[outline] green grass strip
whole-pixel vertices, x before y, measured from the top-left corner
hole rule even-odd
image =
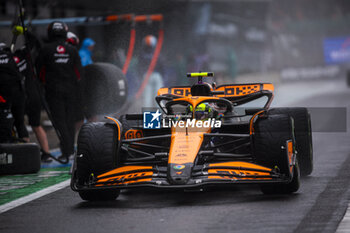
[[[16,175],[0,176],[0,205],[10,202],[17,199],[28,195],[46,188],[66,180],[70,178],[69,171],[69,167],[63,167],[59,168],[43,168],[37,174]]]

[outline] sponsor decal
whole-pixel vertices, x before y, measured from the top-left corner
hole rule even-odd
[[[185,168],[185,165],[175,165],[172,167],[176,170],[181,170]]]
[[[59,22],[56,22],[52,25],[52,29],[60,30],[65,29],[64,25],[63,24]]]
[[[69,57],[69,54],[64,54],[54,53],[54,57]]]
[[[237,180],[246,179],[244,180],[251,179],[249,180],[260,179],[272,179],[268,177],[266,178],[262,178],[256,177],[258,178],[248,176],[266,176],[270,174],[267,172],[256,172],[252,171],[236,170],[227,170],[217,169],[213,168],[208,170],[209,175],[208,178],[211,179],[220,179]]]
[[[125,134],[125,138],[127,139],[142,138],[143,136],[143,134],[141,130],[137,130],[132,129],[128,130]]]
[[[114,177],[108,178],[103,178],[98,180],[96,186],[105,186],[122,184],[135,183],[140,182],[149,181],[152,179],[147,177],[154,175],[153,174],[153,172],[136,172],[131,174],[119,175]],[[104,183],[102,182],[110,182],[107,184],[101,184],[99,183]]]
[[[345,63],[350,62],[350,37],[339,37],[335,38],[327,38],[323,41],[324,51],[324,59],[327,65],[328,64]]]
[[[55,60],[55,63],[68,63],[69,59],[70,58],[59,58]]]
[[[169,88],[169,92],[171,92],[168,94],[171,94],[183,96],[190,96],[191,94],[190,88]]]
[[[66,50],[64,46],[59,45],[59,47],[58,45],[56,49],[59,54],[61,54],[65,53]]]
[[[9,59],[7,58],[3,59],[0,59],[0,64],[7,64],[9,61]]]
[[[15,64],[18,64],[20,60],[17,56],[15,56],[13,57],[15,62],[17,63]]]
[[[239,96],[251,94],[256,92],[260,91],[261,88],[260,85],[240,85],[238,86],[225,86],[225,90],[224,91],[226,96]]]
[[[121,96],[125,96],[126,92],[125,94],[125,84],[124,80],[119,80],[118,82],[119,90],[120,88],[119,95]]]
[[[230,38],[237,35],[238,31],[238,29],[237,25],[233,23],[221,24],[214,23],[210,23],[208,26],[208,33],[212,35],[223,37]]]
[[[339,66],[337,65],[327,65],[329,66],[311,67],[291,68],[283,69],[281,72],[281,78],[284,80],[302,80],[328,78],[335,78],[339,76],[340,72],[341,71]]]
[[[147,111],[143,112],[143,128],[148,129],[157,129],[161,128],[161,114],[158,108],[157,111],[153,112],[151,111]]]
[[[181,119],[181,115],[175,115],[174,119],[175,121],[179,121]]]
[[[13,162],[13,155],[11,154],[4,153],[0,154],[0,165],[5,165],[14,163]]]
[[[0,103],[6,103],[6,101],[1,95],[0,98]]]
[[[23,60],[18,63],[19,67],[19,71],[21,72],[25,70],[27,67],[27,63],[25,63],[25,60]]]

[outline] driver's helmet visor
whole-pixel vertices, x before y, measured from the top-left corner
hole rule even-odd
[[[209,115],[209,112],[207,111],[195,111],[194,115],[195,117],[195,119],[200,120],[208,119]]]

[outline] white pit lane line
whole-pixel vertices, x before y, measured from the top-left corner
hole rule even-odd
[[[350,231],[350,204],[349,204],[345,215],[344,216],[337,229],[336,233],[349,233]]]
[[[59,190],[64,188],[70,185],[70,183],[71,179],[69,179],[54,185],[48,187],[31,194],[28,195],[21,198],[19,198],[8,203],[4,204],[0,206],[0,214],[17,207],[21,205],[25,204],[41,197]],[[55,149],[50,150],[50,153],[53,154],[61,151],[57,148]]]
[[[15,200],[8,203],[4,204],[0,206],[0,214],[19,206],[27,203],[41,197],[51,193],[57,191],[70,185],[70,179],[67,180],[49,187],[36,192],[31,194]]]

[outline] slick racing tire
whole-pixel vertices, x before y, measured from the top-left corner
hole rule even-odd
[[[308,112],[307,108],[298,107],[300,108],[276,108],[269,110],[269,114],[287,114],[293,118],[294,120],[295,131],[296,149],[300,168],[301,176],[306,176],[311,174],[313,170],[313,150],[312,137],[311,120],[309,112]]]
[[[40,154],[40,150],[37,144],[33,143],[22,143],[24,144],[16,143],[4,143],[0,145],[0,175],[26,174],[32,173],[36,173],[40,170],[41,162]]]
[[[287,152],[286,151],[286,143],[288,140],[292,140],[294,146],[294,128],[293,119],[289,116],[284,114],[282,115],[270,115],[258,118],[254,126],[254,152],[257,163],[270,168],[276,168],[282,174],[283,174],[290,179],[290,183],[281,185],[277,184],[262,185],[261,188],[264,193],[270,193],[265,190],[272,190],[279,193],[289,193],[296,192],[299,187],[299,168],[297,164],[293,167],[293,173],[290,172],[290,164]]]
[[[112,64],[106,63],[95,63],[84,67],[84,76],[81,81],[82,99],[84,112],[87,118],[96,115],[100,115],[114,113],[118,112],[127,100],[127,85],[125,76],[120,69],[116,66]]]
[[[114,168],[120,163],[117,155],[118,141],[118,132],[115,125],[101,122],[94,122],[92,123],[88,123],[83,125],[79,133],[78,140],[78,148],[76,162],[76,176],[78,185],[82,186],[87,185],[90,179]],[[90,201],[103,200],[113,200],[117,198],[120,192],[119,190],[104,190],[95,190],[79,191],[80,197],[84,200]]]

